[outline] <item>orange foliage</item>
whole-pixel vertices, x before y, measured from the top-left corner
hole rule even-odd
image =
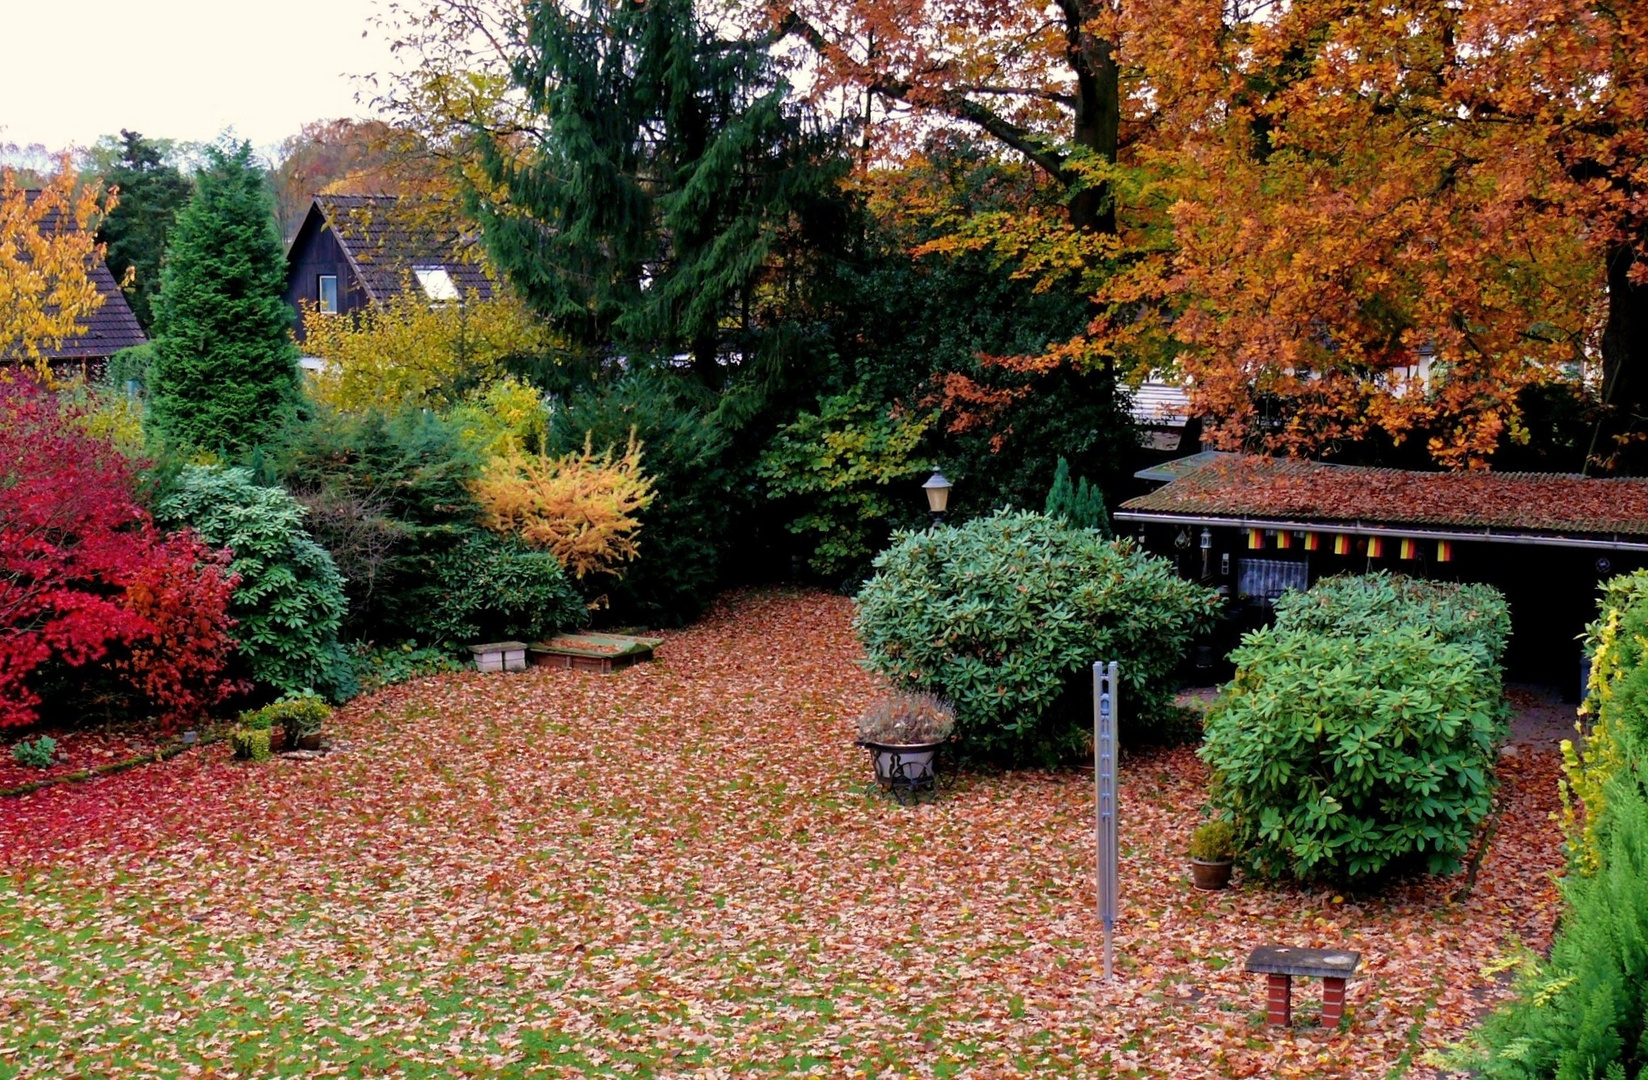
[[[1515,433],[1518,393],[1533,384],[1574,378],[1597,319],[1596,263],[1586,255],[1577,221],[1563,201],[1564,176],[1538,144],[1461,112],[1459,14],[1449,6],[1420,4],[1391,7],[1302,2],[1233,36],[1222,66],[1232,73],[1226,92],[1176,103],[1186,114],[1172,159],[1178,197],[1171,210],[1175,251],[1140,261],[1099,293],[1109,310],[1095,334],[1107,350],[1146,355],[1175,352],[1214,445],[1307,455],[1379,431],[1399,441],[1420,431],[1436,461],[1451,466],[1484,464],[1509,426]]]
[[[1035,164],[1044,183],[1013,210],[961,216],[928,195],[893,195],[882,206],[925,213],[945,231],[920,252],[990,249],[1041,288],[1078,288],[1094,298],[1096,318],[1081,337],[1005,363],[1019,371],[1118,363],[1138,375],[1165,368],[1186,379],[1216,445],[1307,455],[1379,433],[1398,441],[1421,437],[1439,464],[1483,465],[1504,436],[1519,437],[1518,394],[1529,385],[1589,377],[1600,354],[1607,388],[1622,405],[1647,402],[1648,334],[1622,312],[1648,302],[1648,266],[1644,265],[1648,144],[1648,13],[1636,7],[1563,0],[1479,0],[1362,5],[1326,0],[1231,5],[1214,0],[1060,0],[1052,7],[981,0],[793,0],[775,17],[818,57],[818,92],[861,102],[867,164],[922,166],[916,147],[938,125],[956,123]],[[1050,191],[1069,212],[1064,222],[1047,211]]]
[[[583,452],[554,458],[513,449],[487,463],[473,489],[483,510],[483,525],[497,533],[518,536],[527,543],[550,551],[573,576],[580,579],[591,573],[613,573],[638,555],[639,514],[653,499],[652,481],[641,472],[641,445],[632,435],[623,456],[615,457],[611,448],[597,455],[587,440]]]

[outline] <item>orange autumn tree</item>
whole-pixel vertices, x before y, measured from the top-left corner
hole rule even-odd
[[[1169,72],[1174,93],[1190,93],[1217,40],[1218,0],[1060,0],[1054,5],[973,0],[847,0],[789,0],[769,10],[773,23],[812,74],[812,94],[856,116],[862,131],[863,178],[873,208],[899,232],[919,221],[919,231],[940,233],[915,247],[912,254],[938,258],[983,251],[1040,291],[1070,291],[1090,297],[1125,264],[1160,246],[1166,211],[1150,148],[1160,137],[1162,81],[1149,72]],[[1006,408],[1034,391],[1036,380],[1061,365],[1111,367],[1117,360],[1083,336],[1040,354],[1017,357],[982,357],[985,375],[945,372],[934,400],[943,405],[948,431],[993,430],[1000,445]],[[991,144],[1017,191],[1010,204],[958,211],[924,151],[939,128],[956,128],[961,141]]]
[[[1426,3],[1376,6],[1304,1],[1229,35],[1223,91],[1173,102],[1181,137],[1173,148],[1173,248],[1134,265],[1100,291],[1108,310],[1096,329],[1108,348],[1134,354],[1175,354],[1215,446],[1311,455],[1378,434],[1397,442],[1420,435],[1434,461],[1449,466],[1485,464],[1503,437],[1519,437],[1519,394],[1530,385],[1577,378],[1593,333],[1598,295],[1578,221],[1564,203],[1567,184],[1540,143],[1471,114],[1466,87],[1472,50],[1460,44],[1469,26],[1458,4]]]
[[[1648,8],[1640,3],[1600,3],[1575,0],[1500,0],[1468,6],[1461,39],[1474,57],[1459,79],[1461,104],[1486,127],[1502,132],[1502,140],[1545,148],[1544,167],[1556,176],[1552,209],[1570,215],[1605,292],[1605,308],[1598,321],[1594,350],[1601,362],[1600,388],[1612,441],[1600,449],[1604,456],[1633,445],[1640,447],[1648,427]]]
[[[1504,438],[1520,438],[1519,394],[1530,385],[1574,380],[1596,350],[1601,327],[1598,241],[1577,191],[1585,168],[1644,160],[1623,152],[1618,118],[1639,112],[1628,42],[1641,45],[1633,14],[1554,0],[1499,0],[1368,5],[1307,0],[1286,5],[1200,0],[1064,0],[1053,7],[1013,3],[793,0],[775,18],[820,58],[819,91],[861,102],[867,160],[896,161],[935,123],[968,125],[1036,165],[1066,210],[1064,223],[1041,211],[955,221],[949,237],[925,249],[989,247],[1043,287],[1078,287],[1096,300],[1095,318],[1085,333],[1036,355],[998,359],[1018,371],[1115,364],[1135,375],[1166,367],[1189,381],[1216,445],[1309,455],[1371,437],[1421,441],[1438,464],[1482,465]],[[977,412],[992,400],[968,379],[951,380],[948,397]],[[1564,145],[1607,132],[1613,156],[1591,148],[1577,169]],[[1611,199],[1621,205],[1632,188],[1614,166]]]
[[[102,253],[93,227],[100,210],[101,191],[94,185],[80,186],[68,157],[60,158],[57,172],[42,189],[29,190],[20,186],[14,170],[0,166],[0,358],[26,360],[43,366],[42,353],[73,334],[80,322],[104,302],[90,275]]]

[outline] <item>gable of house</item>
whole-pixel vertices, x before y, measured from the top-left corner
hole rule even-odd
[[[454,213],[437,203],[394,196],[358,195],[317,195],[288,251],[287,300],[301,313],[305,304],[320,305],[327,278],[336,283],[336,312],[347,313],[363,307],[390,303],[410,285],[431,302],[491,298],[494,285],[481,266],[474,237],[466,234]]]

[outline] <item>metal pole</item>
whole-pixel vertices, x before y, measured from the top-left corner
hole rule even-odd
[[[1106,981],[1113,979],[1113,934],[1117,913],[1117,888],[1118,864],[1115,776],[1116,728],[1118,708],[1118,663],[1095,662],[1093,666],[1094,682],[1094,725],[1097,865],[1096,874],[1098,909],[1103,929],[1103,970]]]

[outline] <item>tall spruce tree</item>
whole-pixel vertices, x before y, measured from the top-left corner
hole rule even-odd
[[[196,192],[175,223],[155,307],[156,353],[150,375],[152,414],[162,434],[172,444],[235,452],[263,443],[291,418],[298,398],[297,352],[289,334],[295,317],[284,299],[284,255],[263,170],[253,161],[249,142],[235,147],[210,149],[206,168],[197,175]]]
[[[481,139],[486,186],[471,191],[471,207],[481,222],[489,254],[525,298],[583,346],[665,354],[690,352],[696,371],[712,386],[722,381],[722,360],[732,353],[750,356],[762,321],[757,286],[772,280],[776,265],[797,266],[796,252],[843,231],[837,183],[846,166],[836,139],[794,105],[765,38],[722,38],[699,18],[691,0],[594,0],[580,5],[534,0],[525,4],[525,47],[512,63],[512,77],[541,121],[539,134],[525,153],[505,136]]]
[[[192,193],[192,184],[176,167],[165,163],[162,147],[138,133],[122,129],[120,157],[102,178],[106,186],[118,189],[118,201],[103,219],[98,239],[106,245],[107,264],[117,280],[124,280],[129,270],[133,276],[126,295],[134,314],[147,333],[153,326],[153,300],[159,292],[161,265],[170,229]]]

